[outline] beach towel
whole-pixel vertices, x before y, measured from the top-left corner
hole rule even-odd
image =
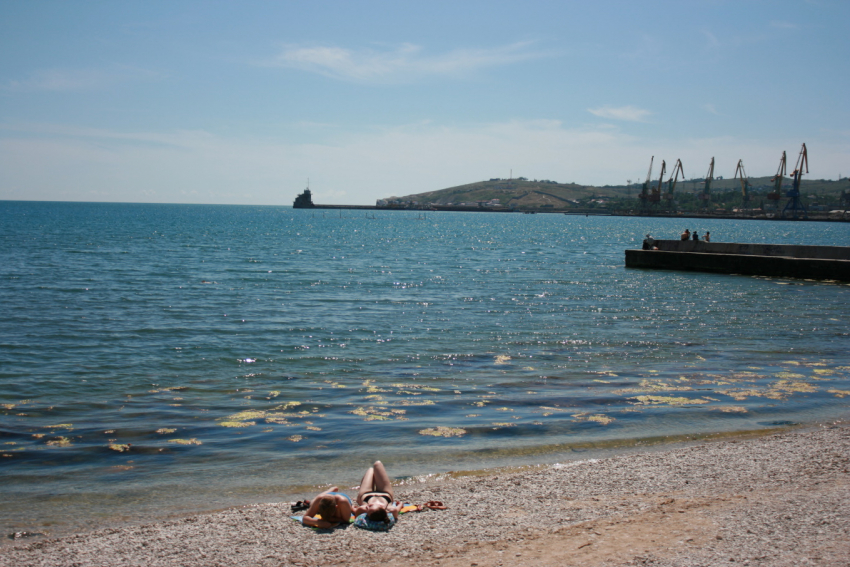
[[[349,524],[353,523],[358,527],[375,531],[387,531],[395,522],[394,517],[390,514],[391,523],[388,525],[383,522],[373,522],[367,518],[365,514],[362,514],[356,518],[353,514],[349,520]],[[408,504],[410,503],[405,503],[400,510],[399,514],[420,510],[419,506]],[[294,515],[290,518],[303,524],[303,515]],[[317,514],[314,518],[321,519],[321,515]],[[363,518],[359,526],[357,521],[361,518]],[[317,530],[322,528],[311,527],[311,529]],[[373,526],[370,524],[376,524]]]

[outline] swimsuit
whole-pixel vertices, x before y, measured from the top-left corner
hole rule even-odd
[[[369,503],[370,499],[376,497],[380,497],[384,499],[388,504],[392,504],[392,498],[389,494],[381,492],[373,492],[364,494],[362,498],[364,503]]]
[[[347,494],[339,492],[329,492],[326,494],[331,495],[340,495],[345,497],[353,508],[354,504],[351,499]]]

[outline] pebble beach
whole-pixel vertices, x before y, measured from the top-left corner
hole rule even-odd
[[[850,424],[832,423],[817,427],[792,430],[766,436],[729,438],[670,449],[470,476],[398,486],[397,497],[414,505],[437,499],[448,509],[405,513],[389,532],[369,532],[350,526],[325,531],[306,528],[291,518],[290,502],[260,504],[142,525],[115,527],[59,538],[40,536],[7,539],[0,549],[1,566],[95,566],[108,565],[195,566],[382,565],[398,561],[427,565],[480,567],[504,565],[631,565],[688,566],[728,564],[771,566],[812,565],[845,566],[850,564]]]

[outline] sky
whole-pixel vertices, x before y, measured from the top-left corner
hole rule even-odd
[[[493,178],[520,177],[590,185],[617,185],[644,180],[652,157],[671,165],[681,158],[687,178],[704,177],[714,156],[716,176],[732,177],[741,158],[750,177],[774,175],[784,150],[792,167],[804,142],[810,158],[809,179],[833,179],[850,174],[850,2],[843,0],[514,1],[494,0],[223,1],[209,0],[85,1],[0,0],[0,200],[28,200],[287,205],[309,184],[315,203],[371,205],[378,199],[436,190]]]

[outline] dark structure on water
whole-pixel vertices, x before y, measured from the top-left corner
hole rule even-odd
[[[312,201],[312,196],[309,187],[296,197],[293,204],[293,208],[314,208],[314,205]]]
[[[724,243],[672,240],[653,240],[647,242],[650,249],[625,251],[626,267],[710,272],[736,274],[828,280],[850,281],[850,247]]]

